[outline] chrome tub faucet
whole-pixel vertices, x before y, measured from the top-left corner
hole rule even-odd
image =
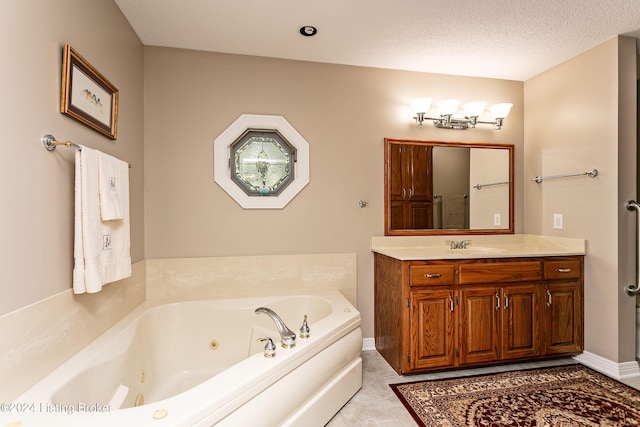
[[[268,308],[264,307],[260,307],[255,310],[256,315],[262,313],[268,315],[274,322],[279,333],[281,337],[281,343],[282,347],[287,348],[291,348],[295,346],[296,334],[288,328],[279,316],[272,310]]]

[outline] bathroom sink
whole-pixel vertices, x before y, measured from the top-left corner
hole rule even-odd
[[[503,248],[491,247],[474,246],[470,246],[465,249],[460,249],[461,252],[468,255],[485,255],[498,254],[505,253],[507,250]]]
[[[499,253],[506,252],[506,249],[504,248],[490,247],[472,246],[465,249],[468,251],[474,251],[492,253]]]

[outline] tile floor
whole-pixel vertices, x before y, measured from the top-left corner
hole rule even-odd
[[[571,358],[564,359],[469,369],[419,375],[403,376],[398,376],[377,351],[364,351],[362,355],[363,359],[363,385],[361,389],[325,427],[416,427],[415,422],[394,394],[388,384],[393,383],[418,381],[426,379],[437,379],[455,377],[520,369],[527,369],[577,363]],[[624,382],[640,391],[640,378],[636,378]]]

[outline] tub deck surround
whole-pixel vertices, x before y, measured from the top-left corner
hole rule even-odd
[[[357,305],[357,253],[340,253],[338,254],[307,254],[222,257],[146,259],[147,273],[146,300],[185,298],[234,297],[246,296],[300,294],[311,292],[330,290],[340,290],[353,305]]]
[[[16,403],[32,403],[40,410],[0,415],[0,425],[19,420],[23,427],[42,425],[93,426],[131,425],[144,426],[324,425],[360,388],[362,379],[360,314],[339,291],[327,291],[304,295],[181,301],[146,301],[113,327],[17,399]],[[295,348],[285,349],[279,345],[280,337],[271,318],[253,313],[259,305],[273,309],[291,329],[297,332],[306,313],[312,335],[309,339],[297,339]],[[264,343],[256,342],[261,337],[271,337],[277,345],[277,357],[270,359],[263,356]],[[139,393],[145,396],[145,405],[132,408]]]
[[[372,251],[384,255],[403,261],[416,260],[430,260],[484,258],[504,258],[554,256],[586,255],[586,241],[582,239],[565,238],[523,234],[515,234],[513,235],[488,235],[416,236],[373,236],[371,243]],[[471,242],[466,249],[451,249],[449,241],[459,241],[467,240]]]
[[[0,316],[0,388],[0,402],[10,402],[26,390],[63,363],[141,304],[145,298],[145,262],[141,261],[132,265],[132,276],[123,280],[106,285],[101,293],[74,295],[72,288],[60,293],[4,315]]]

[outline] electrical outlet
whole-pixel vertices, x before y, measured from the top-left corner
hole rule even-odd
[[[499,213],[495,213],[494,216],[494,226],[500,226],[501,224],[501,215]]]
[[[553,228],[556,229],[563,229],[563,214],[553,214]]]

